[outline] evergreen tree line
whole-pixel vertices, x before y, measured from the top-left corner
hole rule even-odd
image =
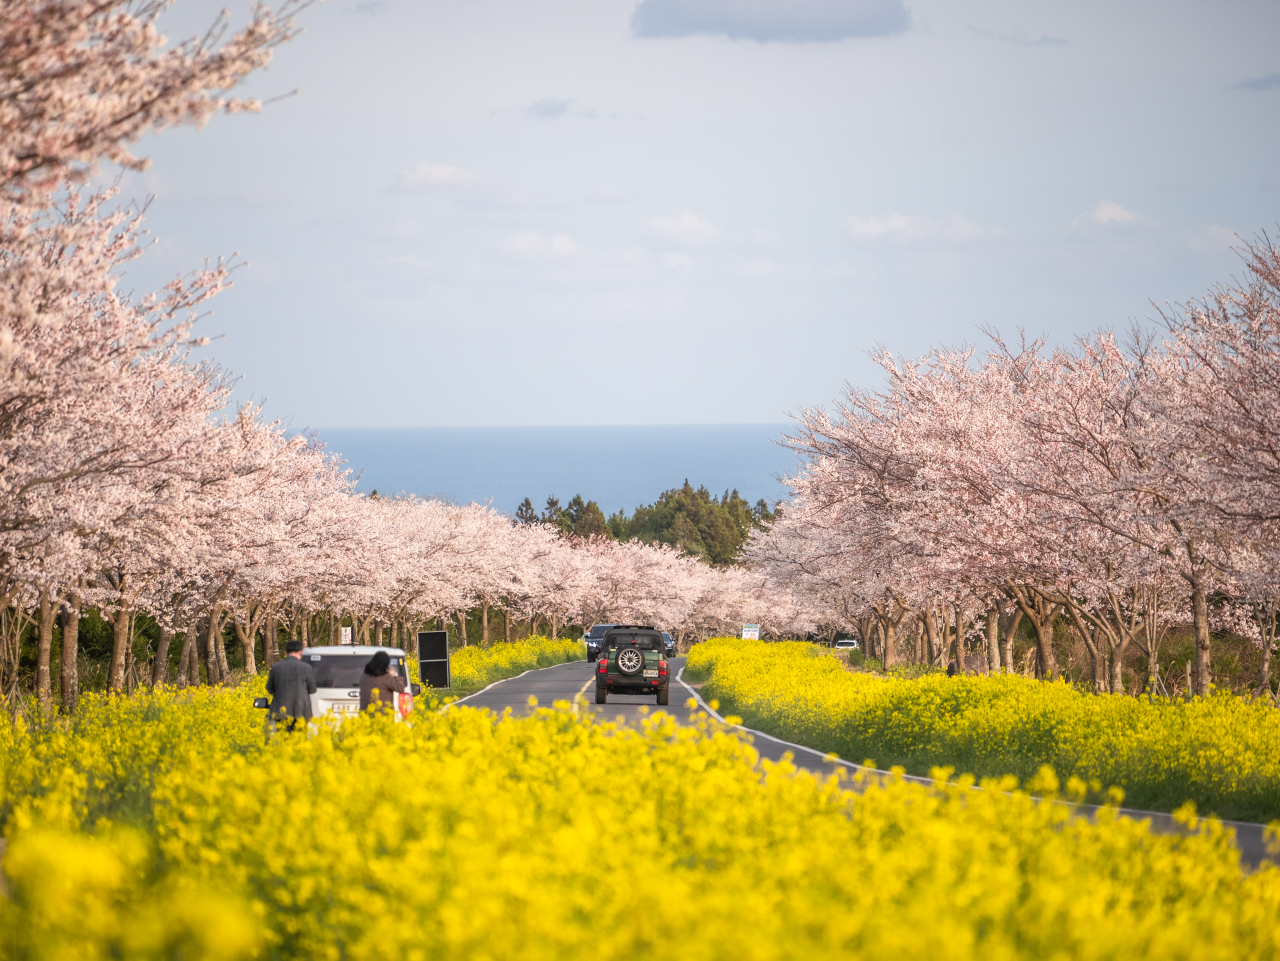
[[[588,537],[595,536],[618,541],[636,540],[650,544],[665,544],[713,565],[733,564],[751,529],[765,529],[774,522],[775,512],[763,498],[753,506],[734,489],[716,498],[702,485],[696,491],[686,478],[683,486],[664,491],[654,503],[638,506],[630,516],[623,510],[606,517],[596,501],[583,499],[578,493],[563,507],[556,496],[548,496],[545,509],[539,514],[527,496],[516,511],[516,522],[548,524],[569,536]]]

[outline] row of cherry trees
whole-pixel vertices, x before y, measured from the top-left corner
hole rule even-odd
[[[424,620],[460,616],[471,607],[495,608],[557,632],[564,624],[633,619],[699,635],[735,625],[764,604],[762,580],[741,570],[714,570],[663,547],[563,539],[542,525],[515,525],[484,506],[359,497],[339,461],[315,442],[288,435],[252,406],[230,409],[230,379],[214,364],[193,359],[201,305],[231,284],[233,263],[217,262],[142,296],[121,288],[123,271],[146,247],[141,208],[117,206],[115,186],[94,186],[105,164],[137,171],[148,163],[130,150],[144,133],[262,107],[229,92],[297,32],[291,17],[303,5],[289,0],[276,12],[256,5],[243,29],[232,31],[224,14],[205,35],[172,43],[156,29],[163,0],[0,0],[0,509],[0,692],[11,698],[19,688],[24,637],[36,635],[35,694],[46,704],[53,701],[56,669],[64,709],[77,699],[77,633],[82,609],[93,607],[112,625],[113,642],[107,682],[112,691],[146,678],[133,642],[140,614],[161,626],[149,680],[159,682],[176,653],[178,682],[220,682],[230,675],[224,638],[238,637],[247,671],[256,672],[258,644],[270,663],[282,631],[309,642],[332,640],[340,621],[350,619],[363,639],[403,643]],[[786,605],[781,621],[804,627],[804,610]],[[52,663],[58,622],[62,635],[60,666]]]
[[[1052,631],[1060,619],[1072,624],[1092,655],[1099,690],[1121,691],[1121,659],[1135,647],[1146,655],[1151,685],[1156,683],[1160,640],[1171,621],[1191,622],[1194,636],[1193,685],[1198,694],[1209,690],[1212,629],[1223,625],[1253,638],[1261,650],[1260,690],[1270,691],[1270,664],[1280,598],[1280,253],[1265,236],[1243,247],[1244,280],[1221,285],[1203,300],[1163,315],[1156,334],[1135,328],[1123,342],[1105,331],[1081,340],[1074,349],[1047,350],[1042,343],[1009,344],[993,333],[989,352],[939,350],[911,363],[878,354],[889,384],[881,391],[847,390],[832,412],[803,409],[789,442],[808,462],[792,481],[795,498],[770,531],[756,534],[747,553],[774,584],[803,590],[843,625],[878,641],[885,660],[897,657],[904,628],[909,625],[924,658],[934,663],[952,656],[944,640],[984,634],[991,668],[1010,668],[1013,629],[1024,618],[1035,632],[1037,674],[1059,677]]]

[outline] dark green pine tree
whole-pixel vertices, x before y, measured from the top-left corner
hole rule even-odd
[[[525,524],[535,523],[539,521],[539,517],[531,502],[530,498],[526,497],[516,510],[515,518],[518,523]]]

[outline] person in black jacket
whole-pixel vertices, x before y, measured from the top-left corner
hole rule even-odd
[[[272,667],[266,685],[267,693],[272,696],[269,716],[274,725],[283,724],[285,730],[292,731],[300,722],[304,723],[312,718],[311,696],[317,689],[314,672],[310,665],[302,661],[301,654],[303,647],[302,641],[290,640],[286,646],[287,656]]]

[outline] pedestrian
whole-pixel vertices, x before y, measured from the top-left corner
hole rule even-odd
[[[302,661],[302,641],[290,639],[286,646],[286,657],[272,667],[267,680],[266,691],[272,698],[269,714],[269,723],[273,730],[278,725],[283,725],[285,730],[292,731],[298,724],[308,722],[313,716],[310,695],[315,694],[317,687],[314,672],[310,665]]]
[[[404,679],[397,674],[390,673],[390,657],[386,651],[379,650],[371,657],[364,670],[360,685],[360,711],[370,710],[380,703],[394,708],[394,694],[404,692],[406,688]]]

